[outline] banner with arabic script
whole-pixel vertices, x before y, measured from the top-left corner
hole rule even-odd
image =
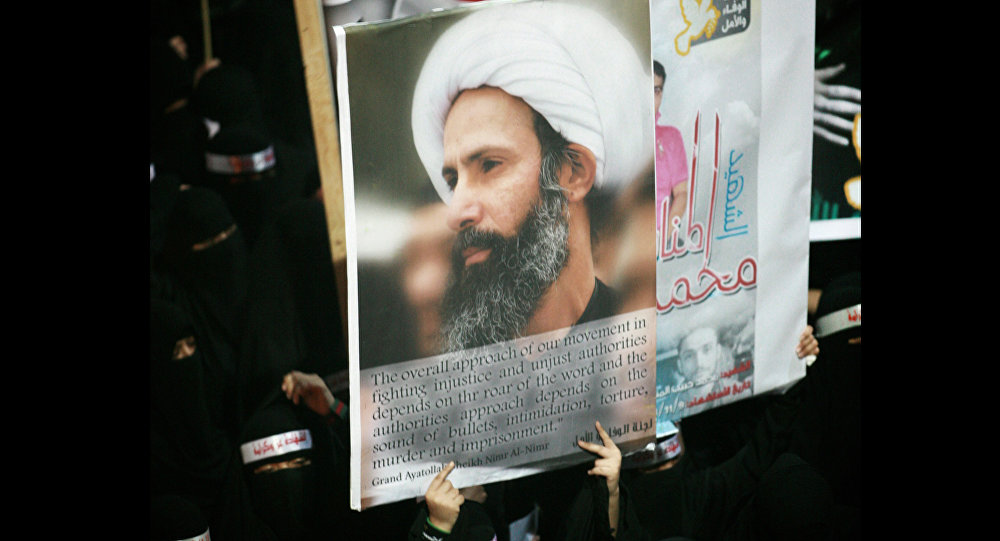
[[[784,208],[774,205],[768,190],[787,190],[781,176],[764,177],[764,163],[779,158],[762,145],[765,92],[778,92],[778,87],[764,83],[765,66],[763,5],[753,0],[654,0],[651,5],[653,59],[664,68],[654,82],[658,96],[656,154],[657,272],[657,424],[680,419],[784,385],[804,375],[804,370],[794,357],[795,336],[804,325],[806,257],[778,266],[766,264],[765,252],[773,251],[764,232],[774,231],[772,215],[797,215],[803,246],[807,246],[808,219],[807,206]],[[802,321],[778,329],[761,317],[763,307],[776,299],[784,315],[779,321]],[[765,269],[776,274],[768,275],[768,285],[786,283],[788,287],[760,287]],[[773,107],[768,114],[781,114]],[[800,184],[809,181],[803,174]]]

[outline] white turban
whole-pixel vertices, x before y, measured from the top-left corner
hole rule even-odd
[[[490,85],[524,100],[570,142],[588,147],[596,159],[595,189],[614,189],[637,177],[651,162],[653,155],[652,81],[648,73],[650,60],[641,61],[633,46],[606,18],[588,9],[554,1],[483,6],[453,25],[441,35],[427,57],[415,87],[412,117],[414,142],[425,169],[441,198],[448,203],[452,193],[442,176],[444,124],[453,101],[462,90]]]

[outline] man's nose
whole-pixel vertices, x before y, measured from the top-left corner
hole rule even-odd
[[[469,227],[479,224],[483,217],[483,208],[477,193],[460,180],[456,185],[449,205],[447,223],[448,227],[457,232]]]

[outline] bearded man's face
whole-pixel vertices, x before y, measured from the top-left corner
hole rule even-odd
[[[546,190],[541,192],[539,200],[513,237],[506,238],[496,233],[470,228],[459,231],[452,254],[452,269],[443,303],[443,329],[446,347],[450,352],[511,339],[519,335],[526,326],[544,294],[560,275],[568,259],[567,241],[569,229],[565,209],[566,199],[560,190]],[[489,249],[490,256],[484,261],[467,266],[463,254],[471,247]]]
[[[524,330],[544,294],[560,275],[568,260],[568,204],[559,184],[560,165],[551,157],[544,156],[535,125],[537,115],[524,101],[496,88],[483,87],[464,91],[456,98],[445,122],[443,138],[444,155],[442,175],[451,188],[447,223],[457,234],[452,259],[452,271],[442,308],[442,323],[446,349],[454,351],[516,338]]]

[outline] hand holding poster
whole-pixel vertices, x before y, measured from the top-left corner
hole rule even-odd
[[[352,410],[352,507],[356,509],[420,495],[447,461],[457,463],[448,479],[458,487],[509,479],[593,459],[575,443],[595,440],[594,421],[599,420],[624,453],[652,441],[655,434],[653,257],[625,260],[622,240],[631,218],[627,204],[637,191],[653,188],[648,2],[593,1],[496,3],[382,23],[336,27],[337,72],[348,249],[348,290]]]

